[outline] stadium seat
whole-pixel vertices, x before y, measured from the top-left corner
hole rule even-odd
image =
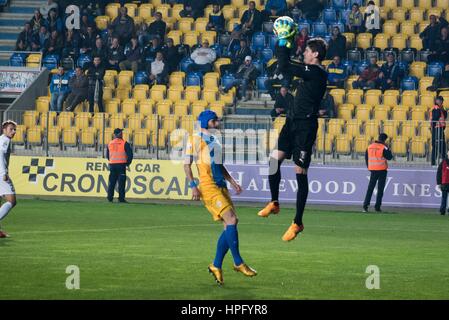
[[[380,33],[375,36],[373,46],[381,50],[384,50],[389,47],[389,43],[390,35],[382,33]]]
[[[92,119],[92,127],[96,128],[97,130],[102,131],[105,126],[109,116],[107,113],[95,113]]]
[[[338,118],[339,118],[347,120],[352,119],[353,115],[354,105],[352,104],[339,104],[338,107]]]
[[[168,133],[169,133],[177,128],[177,119],[175,116],[171,115],[165,115],[167,116],[163,116],[161,121],[162,127]]]
[[[198,38],[200,34],[198,31],[187,31],[189,32],[185,32],[183,36],[183,44],[190,46],[188,47],[193,47],[197,45],[198,43]],[[184,71],[186,70],[181,70]]]
[[[134,75],[133,71],[127,70],[121,70],[117,77],[118,83],[118,88],[127,88],[132,87],[132,82]]]
[[[62,112],[58,115],[57,120],[57,126],[61,129],[71,128],[73,124],[74,116],[73,112]]]
[[[82,113],[77,113],[75,116],[75,128],[78,130],[82,129],[87,128],[90,126],[90,122],[92,117],[90,113],[88,112],[80,112]]]
[[[15,67],[21,67],[25,66],[26,56],[26,54],[17,52],[15,53],[14,53],[10,56],[9,65]]]
[[[105,103],[105,111],[110,114],[114,114],[119,112],[120,99],[111,99]]]
[[[358,48],[365,49],[371,47],[371,42],[373,37],[371,33],[359,33],[356,39],[356,45]]]
[[[434,77],[424,77],[420,79],[419,84],[419,92],[421,93],[428,92],[427,88],[433,84]]]
[[[407,119],[407,114],[409,110],[409,107],[407,106],[397,106],[393,108],[391,112],[391,119],[397,121],[403,121]]]
[[[394,107],[398,104],[399,100],[400,93],[399,90],[386,90],[384,93],[383,98],[383,102],[384,104],[389,106]]]
[[[23,145],[25,144],[25,140],[26,126],[24,125],[17,125],[16,128],[16,133],[13,139],[12,140],[14,145]]]
[[[443,11],[443,9],[442,8],[434,7],[427,10],[427,14],[428,20],[431,15],[435,15],[436,17],[440,17]]]
[[[210,103],[210,110],[215,112],[219,118],[223,117],[224,113],[224,108],[225,110],[224,103],[225,102],[220,101],[217,101]]]
[[[80,137],[80,145],[83,146],[91,146],[89,147],[95,146],[96,142],[96,136],[97,132],[95,128],[85,128],[80,131],[79,139]]]
[[[154,101],[158,101],[163,100],[165,99],[166,91],[166,86],[164,85],[154,85],[150,90],[150,99]]]
[[[417,91],[413,90],[407,90],[402,92],[401,104],[404,106],[411,107],[415,106],[418,95]]]
[[[47,142],[49,146],[56,147],[60,147],[61,137],[61,129],[56,127],[51,127],[53,128],[49,128],[47,134]]]
[[[226,31],[231,32],[235,29],[235,27],[240,25],[240,19],[238,18],[235,18],[228,20],[226,26]]]
[[[314,22],[312,25],[312,34],[315,36],[319,36],[324,37],[328,32],[328,28],[326,23],[321,21],[322,22]]]
[[[363,136],[359,136],[354,138],[353,147],[353,153],[354,151],[357,155],[358,154],[364,155],[369,145],[369,143],[371,139],[371,137]]]
[[[37,127],[27,128],[27,143],[31,145],[42,145],[42,133],[40,128]]]
[[[344,103],[345,90],[343,89],[331,89],[329,93],[333,98],[336,105],[339,105]]]
[[[408,148],[407,149],[408,140],[401,137],[394,137],[396,138],[392,139],[391,146],[392,153],[396,156],[406,156]]]
[[[398,135],[398,131],[399,123],[395,121],[389,120],[385,120],[387,121],[382,121],[382,132],[387,134],[390,139],[395,139]]]
[[[372,89],[365,92],[365,104],[367,104],[373,106],[380,104],[380,100],[382,95],[382,90]]]
[[[350,155],[351,153],[351,141],[352,139],[346,135],[342,135],[340,136],[336,136],[335,141],[335,148],[336,154],[341,155]]]
[[[42,64],[48,69],[54,69],[58,67],[59,63],[59,55],[55,54],[47,54],[43,59]]]
[[[423,49],[422,39],[418,36],[420,35],[411,35],[409,39],[409,44],[410,48],[411,48],[415,49],[419,51]]]
[[[261,52],[261,57],[263,62],[266,63],[272,59],[273,57],[273,53],[272,49],[268,48],[264,48]]]
[[[36,99],[36,111],[41,112],[48,112],[49,110],[50,102],[50,98],[45,96],[41,96]]]
[[[129,116],[127,120],[127,128],[134,130],[137,130],[142,128],[142,122],[144,119],[144,115],[142,114],[133,114]]]
[[[208,18],[197,18],[197,19],[194,24],[194,30],[197,31],[201,32],[206,31],[206,28],[208,24]]]
[[[356,37],[354,33],[345,32],[341,34],[346,37],[346,48],[348,49],[353,47],[355,43],[355,39]]]
[[[370,120],[366,121],[364,128],[364,132],[365,136],[372,138],[377,139],[380,132],[379,129],[380,125],[380,121],[378,120],[372,119],[374,120]]]
[[[148,115],[144,120],[144,126],[147,132],[149,131],[154,132],[155,132],[158,130],[159,126],[159,116],[155,115]]]
[[[154,104],[153,100],[147,99],[146,100],[142,100],[139,102],[138,109],[138,113],[145,115],[152,115],[153,113],[153,108]]]
[[[403,121],[401,127],[401,136],[407,139],[411,139],[415,137],[416,137],[416,123],[414,123],[411,121]]]
[[[201,88],[198,86],[188,86],[190,87],[186,87],[186,89],[184,92],[184,99],[190,102],[191,103],[198,101],[200,96]]]
[[[54,127],[56,123],[57,113],[53,111],[54,112],[49,112],[40,114],[39,123],[39,127],[42,129],[40,130],[45,130],[47,127],[48,126],[49,128]]]
[[[182,100],[182,96],[183,90],[184,90],[182,86],[170,86],[167,92],[167,99],[172,101],[175,102]]]
[[[392,36],[396,35],[398,30],[398,22],[394,20],[387,20],[383,25],[383,33]]]
[[[78,66],[84,69],[86,65],[92,62],[92,57],[90,55],[86,54],[80,54],[79,58],[77,60],[77,66]]]
[[[214,71],[219,73],[220,71],[220,66],[222,65],[226,65],[231,64],[231,60],[228,58],[218,58],[214,63]]]
[[[362,100],[364,92],[360,89],[352,89],[348,90],[346,98],[346,103],[354,104],[356,106],[362,104]]]
[[[423,122],[421,122],[419,128],[419,137],[423,138],[423,139],[427,140],[431,139],[432,133],[431,135],[430,123],[427,121]]]
[[[113,128],[106,128],[103,130],[99,130],[98,133],[98,144],[100,145],[104,145],[104,146],[108,145],[111,140],[112,142],[113,136]],[[104,132],[104,136],[103,134]]]
[[[218,93],[218,88],[214,88],[216,89],[204,89],[202,92],[202,99],[207,102],[209,103],[217,101]]]
[[[390,107],[385,105],[376,105],[373,110],[373,119],[380,120],[387,120],[389,117]]]
[[[409,77],[405,77],[401,82],[401,86],[400,84],[402,90],[416,90],[418,86],[418,80],[416,77],[410,76]]]
[[[427,153],[426,143],[426,139],[424,139],[420,137],[412,137],[410,144],[410,150],[412,157],[425,157]]]
[[[197,119],[200,113],[204,111],[206,107],[204,104],[198,101],[196,102],[194,102],[191,107],[191,113],[194,118]]]
[[[426,119],[426,113],[427,109],[422,107],[416,106],[411,109],[411,120],[416,121],[425,121]]]
[[[391,37],[391,47],[396,49],[401,50],[405,49],[407,46],[407,36],[402,34],[396,34]]]
[[[158,114],[160,116],[167,116],[171,114],[172,102],[173,101],[167,100],[159,100],[161,101],[157,101],[156,108],[156,114]]]
[[[257,32],[253,34],[251,44],[251,49],[255,51],[264,49],[266,45],[266,43],[265,34],[262,32]]]
[[[145,71],[138,71],[134,77],[134,82],[136,85],[141,84],[145,84],[149,83],[149,77],[147,72]]]
[[[39,54],[35,53],[37,54],[30,54],[26,59],[26,66],[32,68],[40,67],[41,65],[41,54]]]
[[[112,114],[109,119],[109,126],[107,127],[115,129],[116,128],[124,128],[124,121],[126,117],[124,114],[118,113],[116,114]]]
[[[210,73],[206,73],[203,77],[203,80],[204,88],[213,89],[213,88],[217,88],[218,86],[220,75],[218,72],[208,72]]]
[[[371,106],[363,104],[356,104],[355,113],[355,119],[359,120],[360,121],[366,121],[370,119],[371,111]]]
[[[322,153],[323,151],[327,154],[328,154],[332,153],[333,149],[334,136],[325,135],[317,138],[316,141],[315,147],[318,152]]]
[[[417,23],[421,23],[424,19],[424,12],[423,7],[414,7],[416,8],[412,8],[409,12],[409,17],[410,21]],[[420,0],[423,1],[430,1],[428,0]]]
[[[103,30],[107,29],[108,23],[109,25],[110,20],[109,16],[98,16],[95,18],[95,22],[98,29]]]
[[[268,77],[266,76],[258,76],[256,80],[256,87],[258,91],[258,93],[264,93],[268,92],[268,90],[265,84],[266,80],[268,80]]]
[[[118,11],[120,7],[120,4],[118,3],[108,3],[106,6],[105,11],[106,15],[112,20],[116,18],[118,15]]]
[[[188,114],[190,104],[189,102],[185,100],[181,100],[174,103],[173,110],[173,114],[176,116],[180,117]]]
[[[136,100],[138,101],[145,100],[148,98],[148,94],[149,88],[148,90],[148,85],[140,84],[134,87],[132,91],[132,97]]]
[[[327,24],[329,24],[333,23],[337,21],[337,13],[335,9],[333,8],[327,8],[322,11],[322,17],[323,21]],[[343,31],[342,29],[341,31]]]
[[[62,132],[62,143],[64,147],[71,146],[75,146],[78,144],[78,140],[77,131],[75,128],[65,128]]]
[[[327,132],[332,135],[335,136],[342,134],[344,122],[346,122],[342,119],[331,119],[328,124],[328,128]]]
[[[439,62],[432,62],[434,63],[429,63],[427,66],[427,76],[433,77],[437,77],[441,76],[442,72],[443,72],[444,64],[443,64]]]
[[[399,7],[394,10],[392,10],[392,19],[399,22],[402,22],[406,20],[406,12],[408,11],[401,7]],[[389,0],[385,2],[387,2],[389,3],[393,1]]]
[[[186,86],[201,86],[201,83],[202,79],[201,74],[197,73],[189,73],[186,77]]]
[[[135,99],[126,99],[122,101],[121,106],[121,113],[122,113],[127,116],[130,115],[135,114],[136,112],[136,108],[137,100]]]
[[[144,19],[147,19],[152,17],[153,13],[153,8],[154,10],[153,4],[149,3],[142,3],[138,8],[138,16]]]
[[[449,0],[436,0],[435,3],[436,7],[438,8],[447,10],[449,7]]]
[[[414,21],[405,21],[401,23],[400,31],[402,35],[409,36],[413,35],[415,34],[415,30],[416,24]]]
[[[212,48],[216,41],[216,32],[214,31],[205,31],[201,33],[201,40],[202,42],[207,40]]]
[[[361,123],[359,120],[355,119],[351,119],[346,122],[345,128],[345,132],[347,136],[351,138],[351,139],[360,135],[360,129]]]

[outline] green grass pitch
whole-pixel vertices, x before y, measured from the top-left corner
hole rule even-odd
[[[282,242],[281,237],[294,215],[293,209],[283,209],[281,214],[264,219],[256,216],[257,208],[238,206],[240,247],[243,258],[260,273],[256,278],[247,278],[232,270],[232,259],[229,252],[223,264],[225,286],[218,287],[206,270],[214,255],[217,238],[223,226],[212,221],[208,212],[201,206],[189,206],[166,204],[111,204],[100,201],[70,202],[39,200],[21,200],[2,224],[12,237],[0,241],[0,299],[449,299],[449,265],[448,252],[449,218],[435,214],[398,213],[364,214],[353,212],[331,212],[306,208],[305,219],[305,232],[291,244]],[[80,290],[66,290],[66,268],[69,264],[80,267]],[[368,275],[365,268],[370,265],[378,265],[380,272],[380,290],[369,290],[364,286]]]

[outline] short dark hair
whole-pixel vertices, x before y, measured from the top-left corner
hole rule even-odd
[[[319,38],[313,38],[307,42],[307,46],[311,49],[312,52],[318,52],[318,56],[317,57],[320,62],[324,60],[326,56],[327,50],[327,45],[325,41],[323,39]]]
[[[375,2],[371,0],[371,1],[368,2],[368,5],[375,5]]]
[[[381,133],[378,138],[378,141],[383,142],[384,142],[388,139],[388,135],[384,133]]]
[[[435,99],[435,101],[439,100],[443,102],[444,100],[445,99],[441,96],[437,96]]]

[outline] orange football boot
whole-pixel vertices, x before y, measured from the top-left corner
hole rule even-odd
[[[282,238],[283,241],[291,241],[295,239],[299,232],[302,232],[304,229],[304,225],[302,224],[298,226],[297,224],[293,222],[285,233]]]
[[[263,217],[267,217],[271,214],[278,214],[280,211],[280,207],[278,202],[270,201],[266,206],[266,207],[258,212],[258,216]]]

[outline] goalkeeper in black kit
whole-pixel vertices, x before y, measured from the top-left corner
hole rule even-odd
[[[293,106],[287,114],[286,122],[279,135],[277,150],[273,150],[270,158],[269,181],[272,200],[257,214],[262,217],[268,217],[271,213],[276,214],[280,212],[279,201],[279,186],[281,179],[280,167],[284,159],[293,157],[298,186],[296,206],[296,215],[293,222],[282,237],[283,241],[292,241],[304,228],[302,218],[308,194],[308,179],[307,174],[311,159],[312,148],[315,142],[318,128],[318,113],[321,101],[326,91],[327,74],[321,64],[326,55],[327,46],[324,40],[317,38],[308,41],[304,54],[304,63],[298,63],[290,60],[290,50],[296,31],[296,25],[290,17],[280,17],[275,21],[274,26],[275,33],[278,37],[278,45],[284,49],[279,51],[278,61],[285,61],[289,62],[279,64],[277,72],[288,74],[292,77],[299,77],[300,81],[295,87],[296,92]]]

